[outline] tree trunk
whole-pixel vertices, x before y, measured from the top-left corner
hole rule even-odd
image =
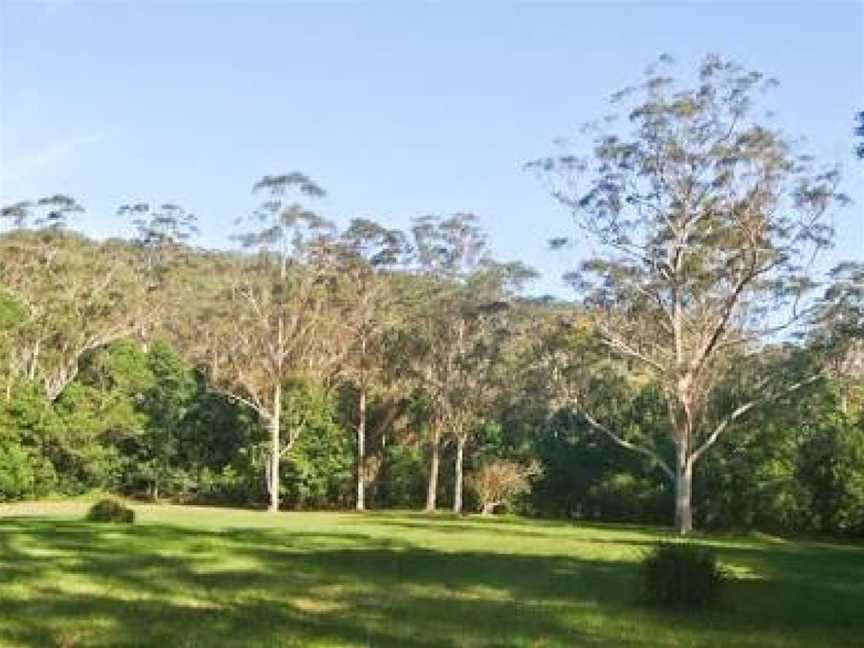
[[[676,467],[675,500],[675,526],[677,531],[681,536],[686,535],[692,531],[692,462],[685,448],[680,448],[678,454],[678,459]]]
[[[30,356],[27,377],[31,382],[35,380],[36,372],[37,365],[40,352],[40,343],[41,342],[37,341]]]
[[[269,487],[270,493],[270,502],[269,511],[274,513],[278,512],[280,498],[279,493],[280,481],[279,477],[280,457],[280,429],[281,407],[281,384],[277,382],[274,392],[273,417],[271,423],[271,448],[270,483]]]
[[[365,388],[361,388],[359,396],[359,418],[357,430],[357,481],[356,504],[356,510],[361,511],[365,510],[365,447],[366,425],[366,392]]]
[[[463,467],[465,440],[460,434],[457,438],[457,444],[455,462],[454,496],[453,507],[454,514],[461,514],[463,505]]]
[[[437,490],[439,466],[439,456],[440,434],[437,426],[433,426],[433,431],[431,443],[431,449],[430,468],[428,480],[426,505],[425,509],[428,513],[436,511],[437,497]]]

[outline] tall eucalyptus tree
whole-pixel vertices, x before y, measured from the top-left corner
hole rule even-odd
[[[626,360],[661,386],[667,404],[674,458],[671,463],[663,450],[631,443],[623,432],[604,424],[592,409],[590,394],[583,393],[571,403],[591,426],[621,446],[649,454],[676,486],[675,525],[682,535],[692,529],[692,467],[738,419],[764,401],[779,398],[815,380],[818,376],[765,376],[762,387],[743,400],[723,408],[713,395],[726,374],[735,371],[733,351],[758,348],[758,344],[801,321],[805,296],[814,286],[807,271],[814,258],[830,244],[832,232],[826,220],[832,206],[845,199],[837,191],[838,175],[834,169],[817,169],[810,158],[799,154],[783,133],[764,122],[757,98],[775,83],[761,74],[710,55],[701,63],[693,85],[682,85],[666,73],[667,57],[648,71],[645,82],[613,96],[622,113],[586,129],[588,154],[564,153],[529,164],[549,185],[554,197],[571,210],[579,230],[601,251],[569,276],[581,294],[607,352]]]
[[[386,228],[370,219],[354,219],[339,239],[344,252],[341,262],[342,286],[340,304],[343,311],[342,325],[347,338],[348,352],[343,362],[342,373],[357,386],[356,451],[357,455],[356,496],[355,505],[357,510],[364,510],[366,505],[366,448],[369,391],[377,386],[383,391],[394,384],[392,371],[387,373],[385,344],[388,331],[393,327],[400,314],[397,304],[397,295],[393,285],[393,271],[403,263],[409,250],[407,239],[401,231]],[[389,424],[398,410],[392,406],[378,427]]]
[[[0,273],[5,293],[23,310],[14,334],[9,361],[11,375],[41,383],[48,398],[54,401],[76,376],[83,355],[129,334],[147,313],[145,287],[131,260],[131,249],[125,242],[113,240],[97,243],[67,228],[71,217],[82,212],[83,208],[72,198],[58,193],[33,203],[20,202],[0,210],[7,231],[0,235]]]
[[[136,252],[135,259],[137,267],[146,285],[148,300],[147,316],[138,322],[138,334],[145,347],[154,329],[167,319],[169,311],[178,307],[177,301],[181,266],[190,259],[189,243],[199,232],[197,216],[178,205],[171,203],[153,205],[143,202],[123,204],[117,211],[119,216],[129,219],[135,231],[131,241]]]
[[[207,370],[211,387],[250,407],[270,430],[270,444],[264,467],[271,511],[278,511],[280,500],[280,461],[293,447],[303,429],[303,421],[294,421],[283,436],[283,387],[288,380],[322,374],[340,360],[344,352],[334,344],[332,302],[338,276],[332,224],[296,201],[295,197],[320,198],[325,192],[307,176],[297,172],[276,176],[265,176],[254,187],[254,193],[264,193],[265,199],[249,218],[238,221],[251,227],[236,238],[251,255],[225,256],[209,266],[209,276],[198,279],[197,293],[201,308],[186,324],[183,336],[186,346]],[[202,298],[203,291],[209,291],[209,297]]]
[[[416,220],[413,228],[415,281],[409,295],[410,320],[400,352],[403,364],[418,386],[430,396],[431,410],[426,511],[436,509],[441,445],[448,437],[455,443],[453,511],[462,512],[465,450],[471,435],[488,414],[494,390],[499,357],[506,339],[509,302],[515,288],[536,273],[519,263],[497,264],[490,257],[485,236],[473,214],[456,214],[448,218],[426,217]]]

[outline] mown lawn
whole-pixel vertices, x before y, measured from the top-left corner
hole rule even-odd
[[[735,574],[717,611],[689,614],[657,612],[640,604],[637,560],[660,534],[657,530],[619,526],[577,525],[510,519],[430,517],[419,514],[267,513],[226,509],[167,506],[136,506],[139,520],[132,528],[82,522],[85,504],[0,505],[0,643],[4,646],[401,646],[843,646],[864,645],[864,546],[784,541],[762,537],[704,539],[719,550],[722,561]]]

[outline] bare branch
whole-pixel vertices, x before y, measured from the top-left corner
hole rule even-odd
[[[578,410],[591,427],[603,433],[615,443],[621,447],[644,455],[650,458],[660,467],[670,480],[675,481],[675,474],[664,459],[657,453],[649,448],[632,443],[611,431],[610,429],[599,422],[582,408],[578,408]]]

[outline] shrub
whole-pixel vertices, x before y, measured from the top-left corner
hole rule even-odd
[[[535,461],[527,466],[505,459],[495,459],[484,464],[469,478],[468,485],[476,491],[480,504],[482,514],[488,515],[494,512],[495,507],[507,504],[516,496],[529,491],[531,487],[531,478],[540,473],[539,463]]]
[[[7,501],[25,498],[33,495],[35,478],[33,473],[32,460],[25,449],[16,444],[0,444],[0,501]]]
[[[88,512],[87,517],[88,521],[102,522],[125,523],[130,524],[134,522],[134,511],[126,506],[122,502],[109,498],[101,500],[92,506]]]
[[[262,487],[260,476],[255,466],[247,462],[241,464],[239,468],[229,465],[224,467],[217,473],[205,467],[199,471],[197,478],[197,487],[192,501],[208,503],[226,503],[247,505],[256,502],[260,502],[265,493]]]
[[[667,515],[668,503],[664,495],[664,485],[650,479],[638,477],[626,472],[616,472],[601,473],[587,491],[586,506],[588,516],[606,521],[627,522],[637,522],[648,519],[663,519]]]
[[[676,542],[659,542],[643,561],[643,569],[646,600],[652,604],[675,607],[706,608],[712,605],[715,601],[724,578],[723,572],[712,549],[692,543]]]

